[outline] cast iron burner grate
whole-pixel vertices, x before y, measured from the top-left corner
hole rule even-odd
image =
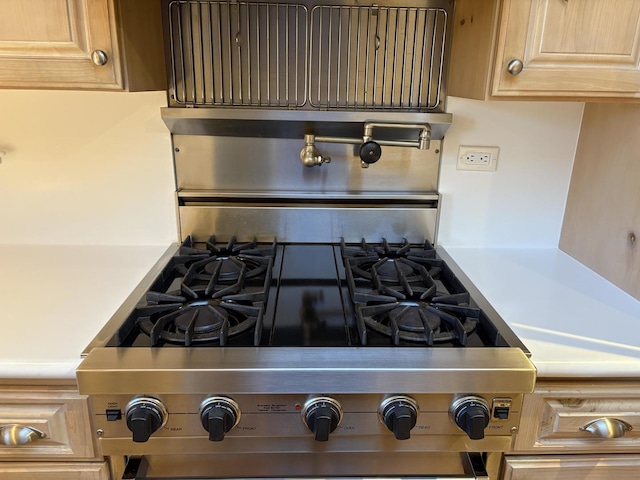
[[[155,292],[148,292],[148,306],[137,309],[140,316],[138,322],[139,328],[149,336],[151,346],[156,346],[163,342],[178,344],[188,347],[195,344],[217,342],[222,346],[226,345],[228,338],[254,328],[254,345],[259,345],[261,339],[263,310],[261,306],[252,306],[211,299],[202,299],[190,302],[184,297],[159,294]],[[149,300],[150,296],[159,302],[154,306]]]
[[[144,304],[137,307],[135,313],[137,327],[148,336],[150,346],[160,346],[167,344],[188,346],[203,345],[227,345],[228,339],[254,329],[253,344],[260,345],[263,326],[263,313],[271,282],[273,262],[276,248],[275,239],[271,246],[261,247],[255,242],[239,243],[233,237],[225,246],[219,246],[213,236],[204,243],[205,248],[197,248],[189,236],[172,259],[172,266],[164,277],[165,282],[160,282],[147,292]]]
[[[342,240],[341,249],[344,262],[349,293],[355,306],[356,323],[361,345],[367,345],[370,330],[389,337],[394,345],[399,345],[403,342],[422,343],[429,346],[439,343],[451,342],[464,347],[467,343],[468,335],[476,329],[481,315],[481,309],[469,305],[470,297],[469,293],[441,259],[436,257],[435,249],[427,240],[421,245],[412,245],[405,238],[399,245],[390,245],[385,238],[380,244],[372,245],[363,240],[359,246],[347,245]]]

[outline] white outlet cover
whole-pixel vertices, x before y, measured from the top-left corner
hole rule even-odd
[[[460,145],[459,148],[457,163],[457,170],[486,171],[493,171],[497,170],[497,162],[499,154],[499,147],[491,146],[472,146]],[[468,163],[466,160],[467,156],[472,153],[479,154],[490,154],[490,159],[488,164],[478,164]]]

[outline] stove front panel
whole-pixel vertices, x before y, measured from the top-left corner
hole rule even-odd
[[[304,405],[314,395],[235,395],[231,397],[240,408],[239,423],[227,433],[222,441],[211,442],[202,424],[200,406],[208,395],[153,395],[165,406],[168,414],[166,424],[153,434],[146,443],[132,442],[132,433],[128,428],[126,406],[134,398],[130,395],[92,395],[93,422],[104,454],[151,454],[164,452],[171,447],[194,453],[227,452],[274,452],[282,453],[366,451],[466,451],[470,450],[485,451],[503,450],[505,442],[510,442],[513,429],[519,425],[523,394],[495,396],[489,393],[479,393],[481,397],[486,399],[491,407],[491,417],[482,440],[471,440],[450,418],[450,408],[458,396],[449,394],[410,395],[420,408],[416,423],[409,440],[396,440],[393,434],[380,420],[380,406],[387,397],[383,395],[330,395],[342,408],[343,416],[337,428],[326,442],[317,442],[303,420]],[[506,419],[497,418],[493,411],[506,402],[510,405]],[[121,411],[121,418],[117,418],[116,411]],[[183,445],[189,445],[188,450],[183,450]]]

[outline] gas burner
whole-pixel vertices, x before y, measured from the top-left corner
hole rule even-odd
[[[208,301],[197,301],[185,306],[184,312],[175,317],[174,322],[178,330],[185,332],[191,330],[196,333],[210,332],[216,330],[220,330],[225,322],[229,322],[229,316],[228,312],[218,305],[212,304]]]
[[[395,300],[415,300],[420,301],[431,300],[443,301],[437,285],[442,268],[442,261],[435,258],[435,251],[428,241],[421,245],[410,245],[405,238],[399,245],[390,245],[384,238],[379,245],[370,245],[363,240],[359,247],[347,246],[343,241],[341,245],[342,254],[345,264],[348,284],[354,303],[365,304],[372,301],[379,302],[387,302]]]
[[[214,257],[228,264],[222,269],[221,276],[222,282],[235,282],[240,272],[237,264],[225,261],[233,258],[249,265],[249,276],[261,275],[262,271],[253,272],[260,264],[255,258],[270,258],[275,255],[276,243],[275,239],[270,246],[259,246],[255,240],[250,242],[239,243],[234,236],[225,244],[219,245],[214,236],[210,236],[203,244],[196,243],[192,237],[188,236],[180,247],[178,254],[173,259],[176,271],[184,276],[194,264],[206,259]],[[210,266],[207,273],[212,274],[214,266]]]
[[[271,246],[265,247],[259,247],[256,239],[250,242],[238,243],[235,236],[231,238],[229,242],[222,246],[217,244],[215,236],[210,236],[206,242],[207,250],[213,255],[224,257],[226,257],[239,254],[257,256],[273,256],[275,253],[276,243],[275,238]]]
[[[264,295],[266,288],[252,294],[246,291],[247,282],[254,278],[265,277],[269,282],[271,275],[272,259],[268,257],[237,255],[238,256],[222,257],[215,256],[197,261],[190,266],[184,276],[180,285],[182,293],[192,298],[198,298],[203,297],[216,299],[225,297],[226,300],[247,301],[256,302],[265,300]]]
[[[367,327],[379,333],[389,337],[394,345],[400,345],[401,341],[425,344],[431,346],[435,343],[455,342],[463,346],[467,344],[467,335],[474,331],[478,323],[480,309],[464,306],[440,304],[431,304],[423,302],[394,302],[385,304],[363,305],[356,305],[356,319],[361,342],[363,346],[367,344]]]
[[[263,328],[262,319],[272,281],[272,271],[275,254],[275,244],[257,247],[255,242],[240,244],[233,239],[223,247],[217,247],[214,237],[210,237],[204,249],[194,243],[192,237],[188,237],[168,265],[167,270],[161,274],[146,295],[145,300],[134,311],[133,320],[124,324],[115,337],[117,345],[130,344],[160,346],[170,344],[187,346],[224,346],[231,337],[239,337],[230,344],[259,345]],[[252,329],[254,333],[252,340],[250,334],[240,335]]]
[[[263,307],[226,302],[214,299],[199,299],[195,301],[188,301],[185,297],[163,294],[156,292],[147,292],[147,306],[138,308],[138,324],[141,330],[149,336],[151,346],[159,346],[165,343],[184,345],[188,347],[195,344],[218,344],[223,347],[229,338],[255,327],[254,334],[254,344],[259,346],[262,328]]]

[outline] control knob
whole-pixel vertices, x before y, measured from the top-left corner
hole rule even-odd
[[[135,442],[146,442],[152,434],[161,428],[165,425],[168,417],[168,413],[166,407],[157,399],[150,397],[137,397],[130,401],[125,408],[125,413],[127,426],[132,433],[132,440]]]
[[[223,440],[226,433],[236,426],[239,422],[241,414],[239,406],[233,399],[226,397],[209,397],[203,401],[200,407],[200,411],[201,421],[204,428],[209,434],[209,440],[218,442]]]
[[[393,396],[384,400],[380,406],[378,411],[380,420],[394,435],[397,440],[405,440],[410,438],[410,431],[415,426],[419,410],[417,402],[413,398],[406,396]]]
[[[450,417],[455,424],[467,434],[470,439],[475,440],[479,440],[484,438],[484,431],[488,424],[490,419],[490,413],[489,404],[484,398],[472,395],[468,395],[455,400],[450,409]]]
[[[343,412],[341,404],[331,397],[315,397],[306,402],[302,411],[302,417],[305,424],[314,435],[316,441],[327,441],[331,432],[335,430],[342,420]]]

